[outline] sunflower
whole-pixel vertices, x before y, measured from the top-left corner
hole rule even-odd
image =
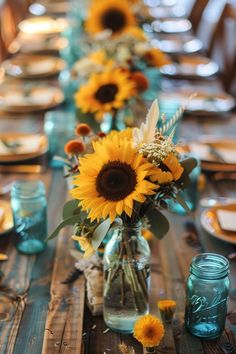
[[[91,76],[87,83],[81,86],[79,90],[75,94],[75,99],[77,107],[80,108],[83,113],[87,113],[89,112],[94,113],[97,120],[101,120],[105,112],[111,112],[120,108],[124,106],[125,102],[135,94],[135,86],[134,82],[129,79],[129,75],[121,70],[122,69],[116,68],[118,69],[106,71],[102,73],[98,73],[91,75]]]
[[[163,53],[160,49],[156,48],[152,48],[148,50],[147,50],[145,54],[144,53],[144,58],[150,66],[153,66],[158,67],[158,68],[167,64],[170,64],[170,61],[166,54]]]
[[[164,184],[172,182],[173,180],[176,181],[180,178],[184,170],[177,158],[173,153],[170,153],[162,162],[159,167],[154,170],[150,172],[150,178],[152,182],[157,181],[159,185],[160,184]]]
[[[160,342],[164,335],[164,329],[163,325],[159,319],[149,314],[139,318],[135,323],[134,328],[134,336],[143,346],[147,347],[151,347],[158,346]]]
[[[88,11],[88,17],[85,23],[85,27],[87,32],[93,35],[103,31],[108,30],[112,31],[112,35],[119,35],[125,32],[128,28],[136,25],[136,20],[128,2],[124,0],[100,0],[92,3],[92,4]]]
[[[158,186],[145,179],[148,172],[154,166],[145,160],[141,154],[132,146],[132,142],[125,138],[120,138],[116,135],[109,137],[93,142],[94,153],[86,155],[80,159],[79,175],[75,176],[74,181],[75,188],[70,192],[75,199],[81,200],[79,204],[83,210],[89,213],[89,218],[93,221],[109,217],[112,223],[117,215],[124,213],[131,218],[135,201],[141,203],[146,200],[146,196],[155,194],[154,190]]]

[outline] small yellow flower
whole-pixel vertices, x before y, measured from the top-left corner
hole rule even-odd
[[[160,342],[164,335],[164,327],[160,320],[156,317],[152,315],[148,314],[141,317],[135,322],[134,329],[134,336],[143,346],[147,347],[151,347],[158,346]]]
[[[88,258],[93,255],[95,251],[92,246],[91,241],[91,240],[86,237],[82,236],[78,236],[74,235],[72,237],[73,240],[78,241],[82,249],[85,253],[84,254],[84,258]]]
[[[176,306],[176,301],[172,300],[160,300],[162,301],[158,301],[157,304],[160,311],[161,317],[164,322],[171,322],[171,321],[173,317]]]

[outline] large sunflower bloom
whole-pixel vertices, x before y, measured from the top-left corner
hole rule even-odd
[[[75,176],[74,183],[75,187],[71,192],[72,196],[80,201],[79,205],[81,206],[83,210],[89,213],[89,218],[93,221],[109,217],[112,223],[117,216],[124,213],[130,218],[132,214],[134,201],[142,203],[146,200],[146,196],[155,194],[154,190],[158,187],[152,183],[145,179],[149,170],[153,168],[152,164],[147,162],[139,152],[132,146],[132,142],[125,138],[119,138],[119,136],[105,138],[100,141],[93,142],[94,154],[89,154],[80,159],[79,175]]]
[[[117,110],[124,106],[125,102],[131,97],[135,94],[135,84],[129,79],[129,75],[121,70],[117,68],[118,69],[107,71],[101,73],[93,74],[88,81],[88,82],[81,86],[75,94],[75,99],[77,107],[80,108],[83,113],[87,113],[90,112],[95,114],[97,120],[102,120],[104,113],[109,112],[113,110]]]
[[[85,23],[85,27],[88,33],[92,34],[96,34],[105,30],[111,30],[113,35],[119,35],[125,32],[130,27],[135,26],[136,22],[135,17],[131,10],[128,2],[124,0],[101,0],[93,2],[89,10],[88,17]]]
[[[158,346],[160,342],[164,335],[164,329],[163,325],[159,319],[149,314],[139,318],[135,323],[134,328],[134,336],[143,346],[147,347],[151,347]]]
[[[164,184],[172,182],[173,180],[176,181],[180,178],[184,170],[177,158],[173,153],[170,153],[163,161],[160,166],[160,167],[150,172],[150,178],[152,182],[157,181],[159,185],[160,184]]]

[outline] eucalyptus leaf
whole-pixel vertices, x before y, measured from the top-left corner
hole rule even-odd
[[[191,211],[187,204],[180,196],[181,195],[176,194],[178,195],[175,195],[174,199],[182,206],[187,213],[191,213]]]
[[[151,230],[155,236],[159,239],[163,238],[166,233],[168,232],[169,228],[169,223],[166,217],[156,208],[151,207],[147,212],[147,216],[151,226]]]
[[[197,165],[197,161],[196,159],[192,157],[187,157],[189,158],[186,158],[180,161],[181,165],[188,174],[190,174],[192,171]]]
[[[69,217],[80,213],[81,210],[80,209],[78,206],[78,201],[74,200],[67,201],[63,208],[63,220],[67,219]]]
[[[50,240],[56,237],[63,227],[71,225],[72,226],[76,223],[80,222],[81,221],[79,215],[73,215],[62,221],[53,232],[47,239],[48,240]]]
[[[103,222],[99,224],[93,233],[92,240],[92,245],[94,249],[96,251],[102,242],[108,231],[110,227],[110,220],[109,218],[103,221]]]
[[[94,132],[99,132],[101,130],[100,127],[99,123],[95,120],[94,115],[92,113],[88,113],[84,114],[80,109],[77,109],[77,118],[80,124],[81,123],[85,123],[89,125],[92,128]]]

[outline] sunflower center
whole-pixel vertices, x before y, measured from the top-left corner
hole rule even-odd
[[[152,338],[154,334],[153,328],[149,327],[145,329],[145,336],[149,338]]]
[[[118,91],[118,89],[117,85],[113,84],[105,84],[107,85],[103,85],[96,91],[95,96],[95,98],[102,103],[106,103],[114,101],[116,95]]]
[[[112,32],[118,32],[122,30],[125,27],[126,23],[126,17],[123,12],[122,12],[117,9],[113,8],[114,9],[110,9],[106,12],[104,14],[102,17],[102,24],[104,28],[107,28],[112,30]]]
[[[170,172],[170,170],[164,163],[160,163],[159,168],[164,172]]]
[[[136,181],[136,174],[130,165],[117,161],[113,161],[107,163],[101,170],[98,175],[96,181],[96,188],[98,193],[107,200],[116,201],[122,200],[135,190]]]

